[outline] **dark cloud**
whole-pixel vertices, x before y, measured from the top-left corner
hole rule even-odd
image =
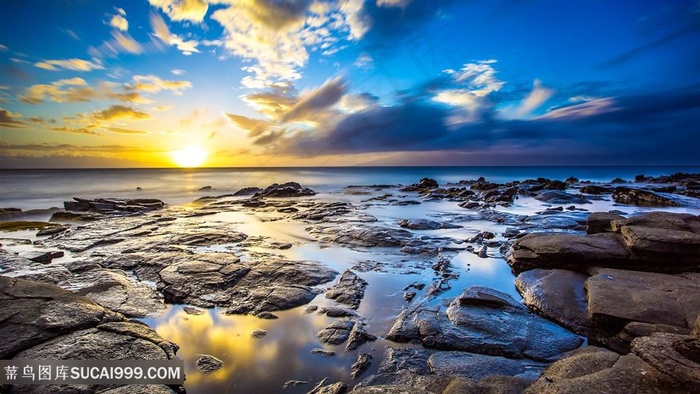
[[[244,116],[227,113],[224,113],[224,116],[232,122],[238,127],[244,130],[249,132],[248,137],[255,137],[261,134],[267,130],[270,126],[270,122],[265,121],[265,120],[249,118]]]
[[[280,121],[284,123],[297,120],[314,120],[319,113],[323,113],[324,110],[333,106],[341,99],[346,91],[347,86],[344,80],[340,78],[336,78],[326,82],[319,88],[301,96],[300,100],[290,109],[281,116]]]
[[[98,136],[102,134],[94,132],[93,127],[87,127],[71,128],[63,126],[59,127],[51,127],[50,129],[54,131],[65,132],[70,133],[90,135],[94,135]]]
[[[602,99],[598,103],[588,102],[561,108],[535,119],[507,120],[493,116],[447,128],[444,122],[450,118],[450,111],[426,101],[415,100],[388,107],[379,107],[349,115],[333,126],[300,132],[289,137],[275,138],[275,149],[282,153],[307,156],[377,152],[405,152],[448,151],[480,157],[486,152],[491,152],[501,158],[486,161],[492,164],[512,164],[537,162],[547,164],[568,164],[567,157],[578,160],[583,156],[591,156],[591,164],[634,164],[675,162],[698,163],[697,146],[700,146],[700,127],[697,122],[697,114],[700,109],[700,88],[679,90],[647,92],[641,94]]]
[[[141,111],[139,111],[127,106],[117,105],[113,105],[108,108],[104,110],[94,112],[92,115],[94,119],[105,121],[117,119],[133,119],[137,120],[142,119],[147,119],[151,117],[149,114]]]
[[[27,127],[26,122],[17,119],[21,116],[12,113],[4,109],[0,108],[0,127],[9,128],[23,128]]]

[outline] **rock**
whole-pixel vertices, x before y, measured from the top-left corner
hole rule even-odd
[[[86,213],[80,213],[63,211],[59,211],[53,213],[49,220],[51,222],[86,222],[98,220],[102,217],[98,214]]]
[[[532,313],[508,295],[489,288],[478,286],[472,286],[451,302],[445,311],[442,306],[420,307],[403,311],[397,318],[386,338],[397,342],[420,341],[424,347],[447,350],[458,350],[482,354],[504,356],[514,358],[528,358],[539,361],[550,361],[555,359],[562,353],[576,348],[582,344],[582,339],[551,322]]]
[[[634,353],[654,368],[667,375],[687,387],[688,392],[700,392],[700,340],[690,338],[686,336],[666,333],[656,333],[651,336],[636,338],[632,343],[632,349]]]
[[[19,253],[19,256],[39,263],[45,264],[49,264],[55,258],[59,258],[64,256],[64,252],[60,251],[46,251],[32,250],[30,251],[24,251]]]
[[[223,367],[223,361],[213,356],[204,354],[196,361],[195,366],[197,370],[202,373],[211,373],[216,371]]]
[[[352,328],[350,332],[348,342],[346,346],[346,350],[351,351],[356,349],[360,346],[368,341],[374,341],[378,338],[376,336],[367,332],[364,328],[361,323],[356,323]]]
[[[338,345],[344,342],[348,339],[350,332],[353,328],[355,324],[355,322],[348,320],[341,320],[333,323],[325,328],[316,335],[319,340],[323,343],[334,345]]]
[[[332,384],[326,385],[322,385],[323,381],[322,381],[313,389],[306,394],[343,394],[347,392],[347,385],[342,382],[337,382]]]
[[[150,384],[148,385],[128,385],[122,386],[104,391],[100,391],[100,394],[172,394],[177,392],[168,386],[164,385],[154,385]]]
[[[609,333],[617,333],[629,322],[633,321],[691,328],[700,313],[700,282],[697,278],[689,279],[682,276],[655,273],[609,269],[600,269],[584,283],[588,293],[588,309],[590,318],[600,328]]]
[[[198,308],[189,306],[184,306],[183,308],[184,312],[190,315],[201,315],[205,313],[206,312]]]
[[[21,351],[59,336],[64,335],[84,329],[94,327],[104,322],[124,320],[122,316],[110,311],[90,300],[53,285],[0,276],[0,329],[5,337],[11,339],[0,342],[0,359],[8,359],[13,357]]]
[[[329,356],[333,356],[337,353],[335,351],[319,348],[315,348],[311,350],[312,355],[313,354],[318,354],[322,356],[331,357]]]
[[[165,208],[165,202],[155,199],[125,199],[109,198],[87,199],[73,197],[74,201],[68,201],[64,202],[64,208],[69,211],[108,213],[112,214],[119,213],[128,213],[145,212]]]
[[[612,197],[615,202],[623,204],[641,206],[647,206],[656,207],[660,206],[669,207],[681,206],[683,205],[669,197],[652,191],[641,189],[626,187],[616,187],[612,193]]]
[[[357,361],[351,365],[351,375],[352,379],[356,378],[364,372],[365,372],[371,363],[372,356],[367,353],[361,353],[358,357]]]
[[[319,312],[325,314],[329,317],[353,317],[358,316],[356,312],[339,307],[330,306],[328,307],[322,307]]]
[[[296,197],[311,196],[317,194],[312,190],[302,186],[295,182],[289,182],[282,184],[272,184],[265,189],[254,194],[252,198],[273,197]]]
[[[285,390],[290,387],[296,387],[294,386],[309,384],[309,381],[291,380],[287,380],[283,385],[282,390]]]
[[[563,191],[545,190],[536,195],[535,198],[536,200],[552,204],[584,204],[591,202],[581,195],[573,195]]]
[[[612,232],[611,222],[614,220],[622,220],[625,218],[615,213],[605,212],[593,212],[588,216],[587,223],[587,234],[595,234],[599,233]]]
[[[689,214],[658,212],[651,212],[645,214],[631,217],[627,219],[615,220],[611,222],[612,229],[621,235],[624,242],[631,252],[633,259],[642,261],[655,262],[665,265],[680,265],[679,270],[686,268],[696,268],[700,263],[700,217]]]
[[[517,240],[513,246],[508,262],[512,269],[517,273],[534,268],[566,268],[581,269],[591,265],[609,266],[624,265],[629,256],[629,252],[622,243],[620,238],[614,234],[597,234],[582,236],[567,234],[529,234]]]
[[[454,351],[449,351],[445,352],[437,352],[431,355],[428,360],[428,365],[433,373],[445,375],[466,377],[471,379],[478,380],[488,376],[497,374],[517,377],[529,380],[533,380],[537,379],[544,369],[547,364],[534,362],[526,359],[512,359],[499,356],[494,356]]]
[[[557,269],[550,270],[534,269],[519,274],[515,282],[517,290],[523,297],[524,304],[541,315],[555,321],[580,334],[586,334],[590,325],[588,314],[588,305],[587,296],[583,285],[589,276],[570,271]]]
[[[404,292],[404,293],[403,297],[405,301],[410,303],[416,296],[417,294],[418,293],[411,291],[407,292]]]
[[[656,370],[637,356],[633,354],[621,356],[611,351],[595,347],[589,346],[570,353],[560,360],[549,366],[538,380],[523,393],[528,394],[585,393],[618,394],[623,387],[625,392],[647,394],[673,394],[688,393],[683,390],[668,376]]]
[[[614,188],[610,186],[598,185],[588,185],[583,187],[582,187],[578,190],[582,193],[587,194],[597,195],[611,193],[614,189]]]
[[[346,270],[340,278],[337,284],[327,290],[325,294],[326,298],[333,299],[338,302],[350,305],[351,308],[356,309],[358,308],[364,295],[364,291],[368,283],[349,270]]]
[[[399,227],[415,230],[426,230],[449,229],[460,228],[461,226],[449,224],[450,223],[441,223],[426,219],[414,219],[412,220],[403,220],[398,223]]]
[[[348,227],[344,226],[342,227],[319,227],[312,229],[311,233],[317,235],[322,242],[330,242],[344,245],[364,247],[401,247],[410,243],[413,239],[413,235],[410,231],[403,229],[386,228],[377,226],[356,226]]]
[[[264,311],[262,312],[258,312],[254,313],[254,316],[260,319],[272,320],[280,318],[278,316],[270,312],[266,312]]]
[[[445,388],[442,394],[457,394],[472,393],[499,394],[522,393],[533,381],[512,376],[498,375],[491,375],[482,379],[475,383],[472,380],[463,378],[456,378]]]
[[[419,183],[410,185],[400,189],[400,191],[410,191],[427,192],[431,189],[435,189],[439,187],[438,182],[433,179],[427,178],[422,178]]]
[[[257,193],[259,193],[263,191],[264,190],[258,187],[246,187],[244,188],[239,190],[234,193],[233,196],[244,196],[251,195],[251,196]]]
[[[267,335],[267,331],[265,330],[259,329],[255,329],[251,334],[252,337],[255,338],[262,338]]]
[[[131,317],[145,317],[155,315],[161,312],[165,307],[162,296],[152,288],[131,278],[124,272],[120,270],[93,269],[79,274],[57,284],[62,287],[73,291],[77,294],[84,296],[110,309]]]

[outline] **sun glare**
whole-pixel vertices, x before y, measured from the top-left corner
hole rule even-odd
[[[180,167],[199,167],[204,163],[208,156],[208,152],[204,148],[197,146],[191,146],[182,149],[170,152],[173,162]]]

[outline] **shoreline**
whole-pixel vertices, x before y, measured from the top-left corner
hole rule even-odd
[[[358,360],[345,366],[349,379],[319,385],[337,393],[361,383],[353,392],[390,392],[403,386],[433,392],[501,387],[516,392],[554,392],[576,383],[560,367],[571,362],[585,369],[592,359],[614,360],[598,375],[627,377],[643,391],[698,389],[694,374],[668,364],[661,355],[683,344],[691,349],[677,353],[695,363],[700,305],[700,260],[700,173],[612,183],[541,179],[521,182],[494,183],[481,179],[442,185],[427,177],[409,186],[379,185],[350,187],[320,200],[314,191],[295,182],[245,190],[241,194],[200,198],[188,207],[170,206],[153,199],[76,199],[65,204],[30,242],[11,245],[3,238],[0,276],[39,281],[63,287],[127,320],[154,315],[170,304],[187,304],[194,312],[216,307],[228,315],[253,315],[267,323],[258,333],[264,342],[276,318],[293,312],[325,325],[315,336],[319,349],[350,355]],[[523,303],[502,291],[476,286],[455,288],[467,278],[470,266],[456,263],[465,257],[508,262]],[[395,278],[411,274],[424,281],[403,285],[390,306],[400,305],[388,330],[373,317],[364,316],[374,289],[374,272]],[[348,266],[297,258],[295,252],[308,243],[378,255],[386,261],[360,261]],[[637,303],[609,305],[607,299],[632,298],[629,288],[645,294],[644,302],[655,303],[664,299],[652,289],[699,295],[666,302],[654,314],[633,308]],[[254,228],[240,214],[260,219],[261,226],[286,226],[304,235],[282,240],[244,233],[240,228]],[[621,207],[647,206],[649,211],[684,210],[689,213],[642,214],[632,218],[627,211],[591,214],[607,198]],[[446,210],[428,218],[393,218],[427,206]],[[635,376],[618,359],[649,372],[649,378],[633,382]],[[1,356],[15,357],[43,343],[23,344]],[[604,389],[605,380],[583,374],[587,386]],[[6,223],[27,213],[4,210],[0,219]],[[289,392],[307,392],[317,381],[290,386]],[[376,340],[399,346],[369,351]],[[401,349],[402,342],[417,345]],[[590,343],[577,351],[585,339]],[[220,221],[233,214],[233,221]]]

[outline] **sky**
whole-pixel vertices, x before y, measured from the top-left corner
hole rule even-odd
[[[276,0],[258,1],[236,0],[8,0],[0,3],[0,168],[147,167],[207,166],[214,167],[398,165],[700,165],[700,1],[592,0]]]

